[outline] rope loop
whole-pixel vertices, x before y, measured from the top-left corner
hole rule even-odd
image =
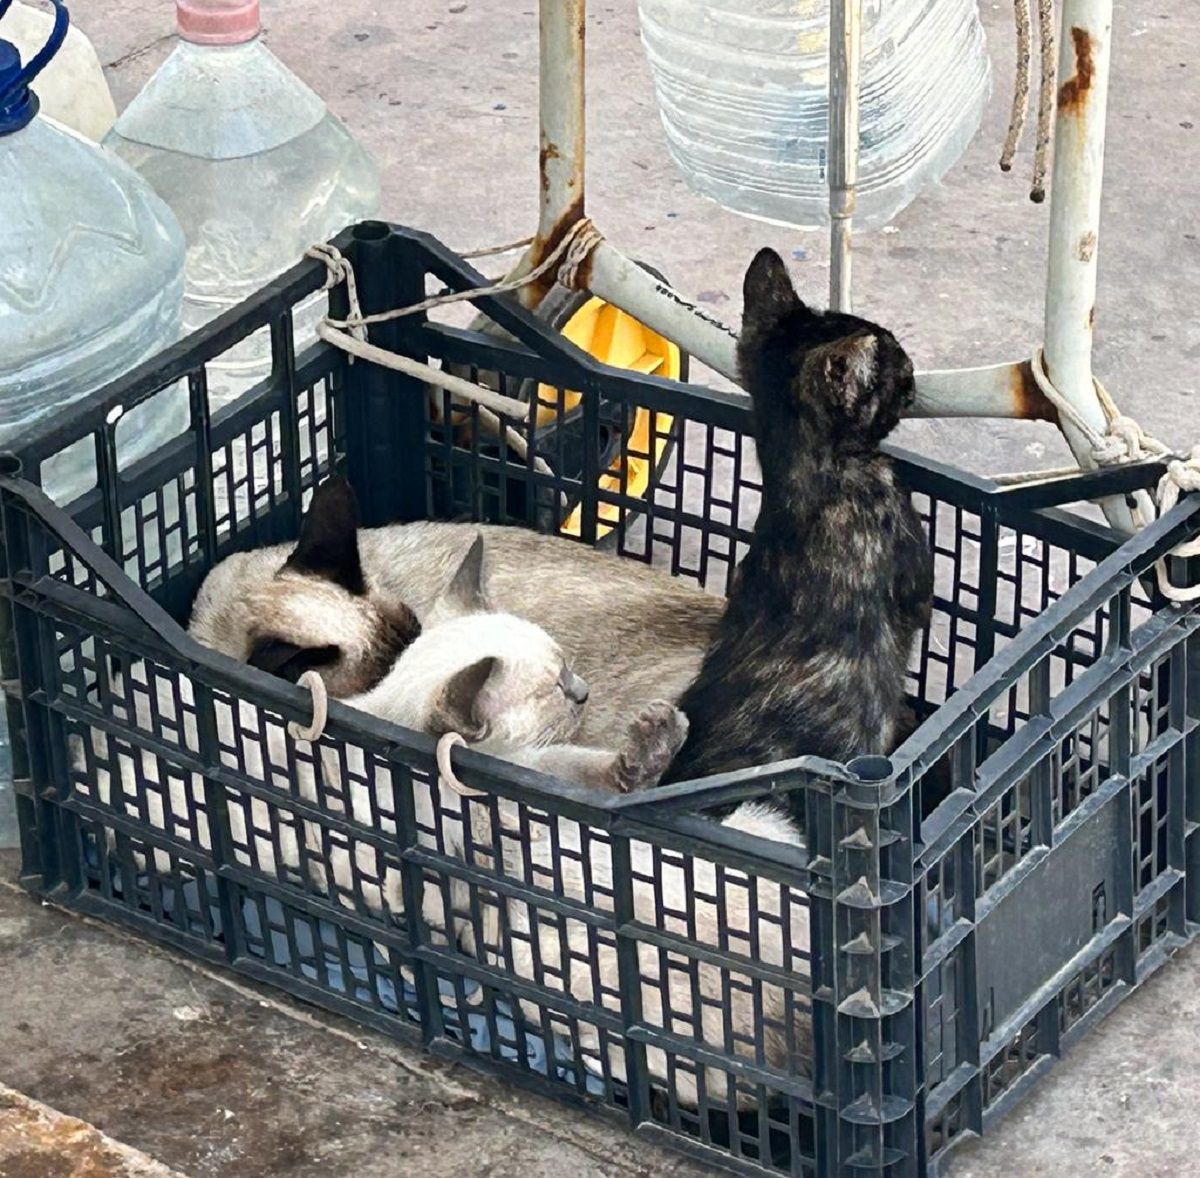
[[[1143,527],[1173,509],[1182,493],[1200,491],[1200,444],[1193,446],[1186,457],[1175,456],[1166,444],[1144,430],[1136,420],[1120,412],[1113,398],[1098,378],[1093,377],[1096,394],[1106,421],[1105,433],[1099,433],[1057,389],[1046,373],[1044,351],[1039,348],[1031,358],[1031,369],[1038,387],[1059,414],[1060,420],[1068,422],[1086,438],[1094,463],[1100,468],[1153,460],[1166,460],[1166,470],[1153,494],[1134,491],[1132,513],[1137,524]],[[1175,585],[1170,581],[1165,557],[1156,562],[1156,579],[1162,596],[1176,604],[1185,604],[1200,600],[1200,584],[1188,587]],[[1078,468],[1066,471],[1027,473],[1002,477],[1002,482],[1018,482],[1078,472]],[[1199,539],[1181,544],[1167,555],[1179,558],[1200,555]]]
[[[436,743],[435,758],[440,780],[458,795],[465,798],[486,796],[486,792],[466,785],[456,776],[451,763],[451,749],[457,746],[467,747],[467,743],[460,733],[451,731],[443,734]]]
[[[307,725],[302,725],[296,721],[288,721],[287,732],[292,739],[308,742],[317,742],[322,737],[327,720],[328,708],[328,698],[326,685],[318,672],[314,670],[307,670],[299,678],[296,685],[308,688],[312,698],[313,714],[311,722]]]
[[[328,244],[311,246],[305,256],[325,261],[331,272],[325,290],[345,280],[348,286],[349,314],[343,321],[326,316],[324,322],[331,327],[350,332],[357,339],[366,340],[366,328],[371,325],[390,321],[440,307],[483,297],[513,292],[553,272],[562,284],[572,288],[578,279],[579,268],[594,249],[604,240],[590,218],[583,217],[572,225],[557,244],[538,265],[525,272],[490,285],[432,296],[411,305],[369,315],[362,314],[349,261],[334,247]]]

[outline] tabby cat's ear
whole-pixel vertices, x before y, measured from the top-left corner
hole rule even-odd
[[[743,332],[755,332],[770,329],[785,316],[797,311],[807,311],[805,305],[796,293],[786,266],[778,253],[769,248],[763,248],[756,255],[746,273],[743,286]]]
[[[470,744],[486,738],[489,730],[487,696],[487,686],[493,674],[499,669],[500,663],[496,657],[486,657],[457,672],[447,683],[434,705],[428,723],[431,735],[440,736],[448,732],[457,732]]]
[[[450,614],[464,614],[490,611],[491,607],[484,588],[484,542],[482,534],[477,534],[452,579],[441,604]]]
[[[825,378],[830,385],[840,389],[843,401],[852,408],[862,395],[874,382],[877,368],[878,340],[870,332],[860,331],[830,344],[819,350]]]
[[[285,563],[285,568],[320,577],[338,584],[352,594],[363,595],[366,590],[357,541],[358,517],[355,495],[349,483],[340,476],[333,476],[317,487],[302,521],[297,545]]]

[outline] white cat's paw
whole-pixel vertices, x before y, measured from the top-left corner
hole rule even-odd
[[[630,727],[617,761],[617,787],[623,792],[632,792],[653,787],[666,771],[686,739],[688,731],[688,720],[684,713],[667,701],[658,700],[648,704],[639,714]]]

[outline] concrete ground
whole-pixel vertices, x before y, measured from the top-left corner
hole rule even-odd
[[[582,1114],[564,1110],[287,1003],[275,1003],[108,930],[49,912],[23,897],[0,889],[0,1084],[7,1084],[188,1175],[424,1174],[429,1175],[689,1174],[697,1170]],[[337,0],[264,0],[268,44],[324,97],[378,158],[384,177],[382,216],[430,230],[463,250],[510,240],[532,231],[536,210],[536,6],[533,0]],[[1178,448],[1196,440],[1198,239],[1195,178],[1200,171],[1200,31],[1188,0],[1118,0],[1097,318],[1096,367],[1128,413]],[[1007,116],[1012,61],[1011,4],[981,0],[995,71],[994,96],[979,137],[939,188],[924,195],[888,231],[859,238],[855,262],[858,309],[895,329],[922,366],[976,364],[1027,356],[1039,337],[1048,208],[1028,202],[1029,145],[1007,178],[995,166]],[[1121,1009],[987,1140],[962,1150],[950,1171],[957,1178],[1000,1178],[1005,1175],[1179,1175],[1200,1171],[1195,981],[1200,956],[1187,952]],[[634,0],[593,0],[589,20],[589,210],[609,238],[665,271],[680,291],[736,323],[743,268],[758,245],[784,250],[804,288],[819,300],[827,282],[825,238],[743,221],[691,195],[667,159],[638,38]],[[73,0],[71,10],[106,64],[118,107],[127,102],[171,48],[172,10],[165,0]],[[1066,451],[1050,427],[1025,423],[934,422],[905,425],[903,442],[981,473],[1061,463]],[[5,1134],[41,1139],[0,1097],[0,1175],[122,1173],[115,1169],[16,1169]]]

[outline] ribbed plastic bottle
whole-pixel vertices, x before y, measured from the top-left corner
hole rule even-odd
[[[178,340],[185,254],[184,238],[169,209],[132,170],[97,145],[38,115],[39,101],[29,85],[62,45],[68,26],[67,10],[55,0],[56,18],[48,42],[25,65],[13,43],[0,39],[0,451],[24,429],[47,418],[68,415],[72,404]],[[188,427],[186,391],[180,388],[130,410],[117,424],[118,463],[124,469]],[[42,465],[41,485],[52,498],[65,505],[95,484],[94,447],[87,438]],[[0,846],[14,843],[15,829],[7,728],[0,708]],[[3,15],[9,0],[0,0],[0,38],[4,31]]]
[[[829,118],[829,0],[639,0],[641,36],[651,67],[668,150],[691,188],[735,212],[800,229],[828,224],[827,149]],[[990,88],[990,65],[976,0],[863,0],[859,151],[855,226],[870,228],[886,224],[949,169],[978,129]]]
[[[61,47],[31,87],[39,98],[42,116],[51,118],[97,142],[110,130],[116,120],[116,109],[97,54],[90,40],[72,23]],[[25,59],[31,58],[50,37],[55,17],[51,13],[17,0],[6,14],[5,38],[13,43]]]
[[[176,213],[189,244],[184,322],[189,333],[247,297],[298,261],[309,245],[329,238],[351,223],[376,215],[380,187],[375,165],[319,97],[261,43],[259,0],[177,0],[178,46],[123,113],[105,142],[143,176]],[[217,410],[270,372],[269,334],[264,330],[209,367],[210,405]],[[323,297],[319,296],[295,315],[295,341],[299,349],[312,340]]]

